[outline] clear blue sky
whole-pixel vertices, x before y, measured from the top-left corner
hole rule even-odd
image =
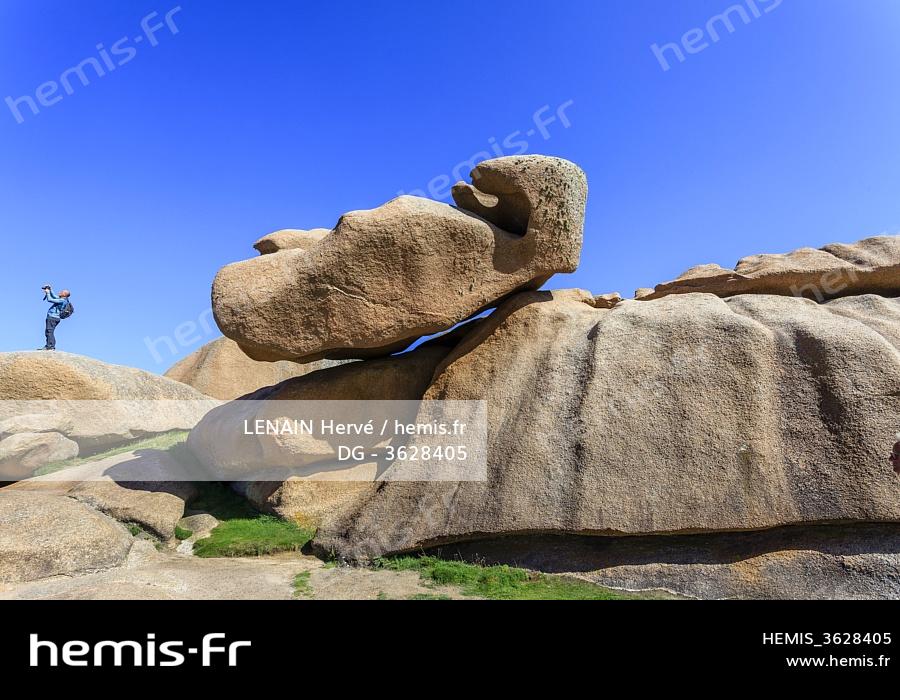
[[[734,32],[689,34],[682,64],[669,48],[667,72],[649,47],[676,41],[735,3],[725,0],[494,0],[338,2],[284,1],[226,3],[209,0],[4,0],[0,5],[0,100],[30,95],[39,113],[20,100],[21,124],[6,103],[0,103],[0,233],[2,244],[0,352],[41,346],[45,308],[39,288],[45,282],[72,289],[78,312],[58,330],[60,348],[158,372],[214,335],[184,330],[175,352],[157,342],[155,358],[144,341],[170,335],[208,310],[211,279],[222,265],[255,255],[250,245],[261,235],[282,228],[331,227],[344,211],[378,206],[402,191],[424,190],[461,162],[495,144],[528,142],[529,151],[573,159],[587,171],[591,189],[582,266],[575,275],[555,277],[548,286],[624,292],[668,280],[695,263],[733,265],[741,256],[900,231],[900,4],[893,0],[761,0],[743,0],[749,22],[734,14]],[[103,50],[116,68],[100,77],[86,64],[87,87],[69,72],[67,95],[62,74],[92,56],[102,68]],[[535,112],[548,105],[544,118],[567,103],[566,116],[527,138]],[[140,21],[155,10],[154,30],[151,42]],[[172,18],[177,35],[161,20],[179,5]]]

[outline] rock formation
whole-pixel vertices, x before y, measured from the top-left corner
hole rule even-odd
[[[136,369],[107,364],[88,358],[60,352],[17,352],[0,354],[0,480],[23,479],[34,470],[49,463],[100,451],[107,447],[150,435],[190,429],[212,408],[219,403],[183,384]]]
[[[879,236],[851,244],[831,244],[819,250],[806,248],[782,255],[757,255],[742,259],[734,270],[727,270],[716,265],[702,265],[687,271],[675,281],[658,285],[654,291],[636,295],[643,300],[651,300],[674,294],[701,292],[714,294],[724,297],[740,294],[769,294],[810,298],[819,301],[856,294],[872,293],[889,296],[897,293],[900,276],[900,236]]]
[[[0,582],[22,582],[60,575],[71,576],[122,566],[135,540],[122,523],[134,524],[164,539],[173,537],[176,523],[184,516],[185,503],[197,492],[183,465],[161,450],[127,453],[73,467],[51,476],[28,479],[33,471],[51,463],[94,452],[141,437],[178,430],[189,430],[212,408],[220,404],[184,384],[144,372],[65,353],[27,352],[0,354],[0,481],[24,480],[0,490]]]
[[[133,539],[124,526],[84,504],[65,497],[31,492],[13,492],[5,490],[0,492],[0,582],[28,581],[60,575],[71,576],[114,567],[123,563],[131,547]]]
[[[0,352],[0,401],[21,400],[98,400],[103,401],[120,400],[143,401],[159,400],[182,401],[206,400],[210,398],[181,384],[138,369],[105,363],[94,359],[62,352]]]
[[[187,384],[205,395],[222,400],[232,400],[254,392],[262,388],[276,385],[289,379],[338,364],[328,360],[303,365],[285,361],[270,363],[251,360],[235,342],[227,338],[220,338],[208,344],[173,366],[164,374],[167,378]]]
[[[245,400],[211,411],[189,435],[188,446],[209,471],[221,480],[247,479],[248,469],[261,471],[266,465],[276,466],[286,447],[283,441],[246,437],[234,428],[242,422],[243,414],[236,416],[235,411],[246,411],[249,419],[277,417],[279,401],[355,401],[368,399],[386,401],[411,401],[420,399],[427,388],[437,365],[448,353],[449,347],[439,344],[432,344],[401,356],[348,364],[309,374],[247,396]],[[330,474],[315,465],[333,455],[328,446],[323,453],[319,444],[308,448],[309,466],[303,477],[282,482],[252,481],[243,487],[244,494],[257,507],[303,523],[318,525],[346,510],[349,502],[372,490],[377,468],[370,464],[359,465],[353,474]],[[264,414],[260,408],[271,406]]]
[[[37,433],[33,432],[19,432],[0,440],[0,479],[7,480],[26,478],[35,470],[48,464],[67,460],[77,456],[79,451],[78,444],[56,432]]]
[[[897,480],[885,461],[900,417],[900,300],[872,295],[844,298],[824,304],[797,298],[745,294],[724,300],[709,294],[678,295],[651,302],[622,302],[611,310],[595,308],[594,297],[584,291],[524,293],[510,300],[454,349],[437,369],[425,399],[486,399],[489,409],[489,479],[485,482],[434,484],[387,483],[342,522],[319,531],[319,546],[355,558],[414,550],[436,543],[530,532],[637,535],[762,529],[791,524],[844,521],[900,522]]]
[[[886,570],[900,562],[900,550],[870,558],[859,522],[881,529],[871,542],[893,543],[900,516],[899,484],[886,459],[900,424],[900,236],[883,236],[853,244],[746,258],[733,271],[705,265],[631,300],[579,291],[534,292],[555,271],[570,270],[577,256],[584,188],[574,171],[561,177],[545,159],[504,159],[478,166],[473,183],[454,188],[457,210],[406,197],[373,211],[348,214],[326,238],[307,252],[284,252],[227,268],[218,276],[213,294],[222,328],[255,358],[303,360],[384,353],[490,306],[500,306],[490,317],[456,331],[438,348],[319,371],[254,395],[263,402],[294,398],[378,400],[400,395],[429,400],[485,400],[489,408],[488,478],[485,482],[388,483],[336,483],[313,473],[310,480],[247,484],[243,490],[258,507],[319,527],[314,546],[354,561],[452,543],[534,537],[538,533],[573,536],[692,537],[836,526],[847,528],[847,551],[872,572],[847,589],[832,580],[842,565],[841,551],[809,545],[821,554],[823,590],[883,596],[900,589],[900,578],[885,587]],[[693,595],[748,595],[733,582],[740,571],[724,562],[707,574],[723,585],[696,585],[699,569],[632,568],[594,577],[634,587],[687,576],[677,587]],[[244,453],[228,440],[216,411],[191,436],[190,446],[209,466],[243,466],[266,455]],[[759,568],[771,579],[758,590],[771,592],[786,559],[778,550],[779,538],[769,538],[770,549]],[[536,242],[524,257],[517,252],[515,236]],[[297,309],[271,302],[301,294]],[[487,225],[495,245],[482,246]],[[406,268],[384,258],[389,249]]]
[[[259,508],[317,529],[315,549],[353,561],[450,545],[459,553],[577,575],[612,586],[666,589],[701,597],[900,597],[900,484],[887,459],[900,426],[900,235],[745,259],[733,271],[705,265],[630,300],[578,290],[537,291],[554,273],[573,271],[578,263],[587,190],[583,172],[566,160],[529,156],[486,161],[453,190],[457,207],[405,196],[372,211],[347,213],[333,231],[281,231],[257,242],[260,257],[223,268],[213,284],[213,311],[226,337],[175,367],[169,374],[218,396],[243,399],[214,407],[192,430],[187,446],[208,471],[234,486]],[[270,442],[236,432],[234,417],[278,418],[280,401],[484,400],[488,411],[487,477],[482,481],[376,481],[384,465],[355,463],[343,472],[328,467],[331,443],[279,436],[274,446],[306,460],[299,477],[274,481],[258,477],[281,457]],[[0,581],[118,566],[128,551],[120,528],[105,513],[169,538],[191,495],[172,488],[126,490],[146,472],[165,482],[166,467],[130,459],[103,463],[98,478],[52,486],[35,479],[0,492],[0,525],[16,520],[41,533],[49,511],[62,502],[59,538],[79,551],[72,558],[30,540],[27,558],[0,526]],[[0,356],[0,398],[124,398],[133,376],[100,369],[56,356]],[[50,452],[80,438],[69,424],[71,416],[21,411],[0,417],[0,459],[28,444]],[[203,396],[174,382],[141,379],[153,397]],[[64,529],[91,526],[90,541],[65,540]],[[427,335],[450,331],[411,352],[388,356]],[[324,358],[363,360],[338,366],[308,365]],[[163,417],[167,425],[189,423],[194,416]],[[491,316],[450,329],[492,307]],[[143,415],[128,434],[147,431]]]
[[[175,535],[175,527],[184,515],[186,504],[197,496],[198,490],[196,484],[188,479],[207,480],[207,475],[192,472],[169,451],[141,449],[139,453],[127,452],[87,462],[50,475],[35,477],[20,481],[0,491],[33,492],[74,498],[121,522],[136,525],[166,541]]]
[[[308,250],[292,249],[227,266],[215,278],[212,296],[214,314],[223,333],[237,342],[250,357],[262,361],[362,358],[384,355],[403,349],[418,338],[443,331],[489,307],[515,291],[538,288],[556,272],[573,272],[579,262],[587,191],[585,175],[573,164],[557,158],[522,156],[483,162],[471,174],[476,186],[460,184],[453,190],[459,209],[426,199],[402,196],[375,210],[345,213],[333,231]]]
[[[268,255],[283,251],[296,249],[309,250],[320,242],[332,230],[320,228],[309,230],[296,230],[292,229],[279,231],[265,236],[257,241],[253,247],[262,255]]]
[[[770,600],[851,599],[900,599],[900,526],[877,524],[831,524],[757,531],[639,537],[590,537],[547,535],[513,536],[491,541],[456,543],[446,548],[445,553],[487,565],[505,564],[581,578],[615,589],[636,590],[662,590],[699,599],[766,599]]]

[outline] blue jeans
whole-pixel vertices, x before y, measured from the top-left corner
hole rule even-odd
[[[56,346],[55,333],[56,326],[60,323],[60,319],[49,316],[46,319],[46,327],[45,334],[46,340],[45,349],[54,350]]]

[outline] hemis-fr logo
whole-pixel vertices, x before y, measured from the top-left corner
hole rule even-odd
[[[38,634],[29,635],[29,666],[34,667],[101,667],[105,666],[122,667],[175,667],[183,665],[190,658],[197,658],[206,667],[225,665],[235,668],[238,664],[238,653],[241,648],[252,646],[250,641],[236,641],[227,643],[225,633],[212,633],[205,635],[199,645],[191,646],[182,641],[157,641],[155,634],[151,633],[141,642],[131,640],[119,641],[106,640],[95,642],[73,640],[62,643],[40,639]]]

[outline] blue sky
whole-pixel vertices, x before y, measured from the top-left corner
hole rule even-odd
[[[78,312],[58,330],[60,348],[158,372],[217,335],[204,327],[211,280],[221,265],[254,255],[253,240],[279,228],[331,227],[344,211],[378,206],[399,193],[432,188],[438,197],[455,167],[480,152],[527,140],[529,152],[567,157],[586,169],[591,188],[582,265],[577,274],[555,277],[548,286],[626,293],[670,279],[696,263],[732,265],[744,255],[854,240],[900,229],[900,99],[896,77],[900,68],[900,5],[894,0],[679,0],[514,0],[226,3],[209,0],[4,0],[0,5],[0,99],[16,99],[20,118],[0,102],[1,351],[36,348],[43,343],[42,283],[71,288]],[[90,57],[102,67],[103,51],[116,68],[99,77],[86,66],[87,86],[69,72],[67,95],[62,74]],[[720,27],[716,42],[705,28],[709,19],[738,3],[749,21],[736,12],[733,34]],[[681,42],[684,63],[668,48],[669,70],[664,70],[650,46]],[[564,106],[563,116],[539,131],[533,115],[548,119]]]

